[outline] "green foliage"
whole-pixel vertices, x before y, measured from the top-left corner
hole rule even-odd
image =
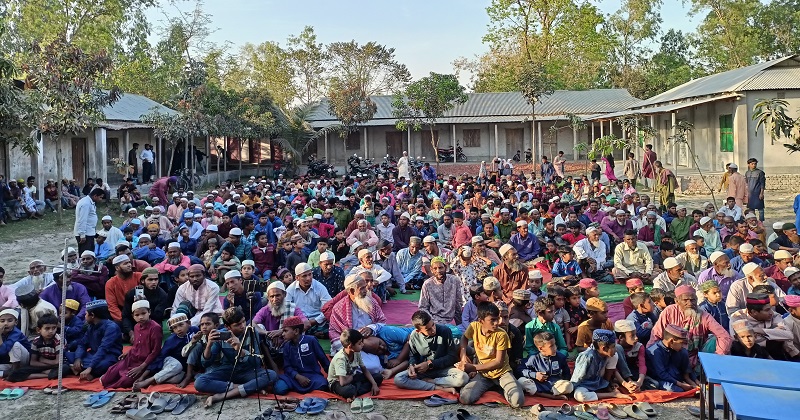
[[[279,134],[275,141],[280,144],[285,154],[298,166],[302,155],[313,144],[320,138],[330,133],[339,134],[344,128],[340,125],[332,125],[319,130],[315,130],[308,121],[318,108],[320,104],[304,104],[294,108],[286,115],[285,121],[280,126],[282,130]]]
[[[300,100],[307,105],[318,100],[324,94],[325,82],[326,62],[329,58],[323,43],[318,43],[313,27],[307,25],[299,36],[290,36],[288,40],[288,53],[291,65],[295,72],[296,82],[296,87]]]
[[[763,7],[761,0],[691,0],[691,13],[704,15],[704,19],[699,25],[694,36],[698,44],[697,55],[707,66],[711,72],[716,72],[728,70],[753,64],[759,60],[759,38],[766,35],[763,28],[759,28],[753,25],[755,18]]]
[[[763,128],[770,137],[773,142],[780,137],[784,137],[792,142],[783,144],[792,153],[800,150],[800,137],[797,132],[800,132],[800,118],[793,118],[788,115],[787,108],[789,104],[787,100],[773,98],[771,99],[760,99],[754,106],[752,119],[757,122],[755,135],[758,135],[758,131]]]
[[[230,73],[226,81],[228,87],[236,90],[257,89],[267,89],[280,107],[287,109],[299,93],[294,84],[295,72],[290,63],[290,54],[276,42],[268,41],[257,45],[248,43],[243,46],[236,57],[236,70]]]
[[[527,61],[522,63],[518,72],[516,84],[519,90],[531,106],[535,106],[542,96],[548,96],[553,93],[555,84],[550,75],[548,74],[543,65]]]
[[[348,42],[337,42],[329,44],[327,48],[329,79],[329,91],[343,89],[352,90],[357,93],[362,92],[365,96],[391,94],[405,87],[411,79],[410,73],[405,65],[395,60],[395,48],[388,48],[373,41],[360,46],[355,40]]]
[[[328,94],[328,111],[340,121],[343,128],[339,133],[340,137],[344,139],[351,133],[357,131],[360,125],[372,119],[377,111],[377,105],[371,100],[369,96],[356,81],[347,82],[339,79],[334,79],[330,82]]]

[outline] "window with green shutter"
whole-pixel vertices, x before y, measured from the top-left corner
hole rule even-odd
[[[722,115],[719,117],[720,135],[720,152],[733,152],[734,150],[733,118],[732,113],[727,115]]]

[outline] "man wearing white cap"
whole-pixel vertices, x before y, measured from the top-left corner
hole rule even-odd
[[[344,288],[348,296],[336,302],[331,312],[330,319],[330,331],[331,351],[332,355],[342,348],[339,338],[344,329],[358,329],[366,338],[375,334],[386,324],[386,319],[379,302],[375,300],[369,292],[365,278],[370,274],[363,272],[359,274],[350,274],[345,278]]]
[[[511,235],[509,243],[517,252],[520,261],[524,263],[532,260],[538,257],[540,252],[540,248],[539,239],[528,233],[528,222],[524,220],[521,220],[516,223],[517,227],[517,233]]]
[[[324,285],[328,291],[329,295],[334,296],[343,290],[343,283],[345,276],[343,269],[341,267],[334,265],[335,261],[335,257],[333,253],[329,251],[321,252],[319,259],[319,266],[314,268],[312,271],[312,277],[317,281]]]
[[[118,325],[121,325],[122,317],[122,311],[125,301],[125,297],[127,293],[141,283],[142,272],[134,272],[131,259],[126,254],[115,256],[112,262],[115,268],[116,275],[110,278],[105,285],[105,295],[111,317]]]
[[[80,256],[80,267],[71,271],[71,281],[83,285],[87,290],[87,292],[92,299],[105,299],[105,285],[109,276],[108,268],[104,264],[99,264],[93,251],[84,251]]]
[[[383,299],[387,299],[387,290],[391,285],[386,282],[391,279],[392,275],[381,266],[374,262],[373,255],[369,250],[362,249],[357,252],[357,257],[359,261],[359,265],[353,267],[347,275],[359,274],[365,271],[371,272],[375,285],[375,293]],[[420,257],[421,262],[421,253],[417,252]],[[403,288],[401,284],[401,290],[405,290]],[[403,281],[402,277],[399,281]]]
[[[623,239],[625,230],[633,229],[633,223],[628,219],[627,214],[624,210],[616,210],[613,217],[610,215],[601,222],[601,227],[603,231],[607,233],[614,244],[621,243]]]
[[[314,335],[318,338],[323,338],[327,336],[328,328],[328,324],[323,313],[321,311],[322,306],[332,298],[324,285],[313,279],[312,268],[308,263],[300,263],[295,268],[295,280],[287,289],[287,299],[292,302],[308,317],[309,323],[309,327],[306,333]]]
[[[740,273],[730,268],[730,259],[723,251],[717,251],[708,256],[708,262],[711,266],[705,270],[701,271],[697,277],[698,281],[698,286],[709,280],[713,280],[718,282],[723,301],[725,299],[732,284],[743,276]]]
[[[581,253],[587,257],[594,259],[598,270],[607,268],[611,265],[611,261],[607,261],[607,250],[606,245],[601,239],[602,233],[600,229],[594,226],[591,226],[586,229],[586,238],[584,238],[575,243],[573,249],[577,254]]]
[[[461,309],[465,303],[463,295],[461,292],[462,286],[459,278],[453,275],[447,274],[447,264],[443,257],[436,257],[431,260],[430,267],[433,275],[425,281],[422,285],[418,309],[428,312],[436,324],[450,324],[454,322],[456,326],[461,323]]]
[[[204,230],[201,223],[195,222],[194,217],[194,213],[188,211],[183,214],[184,217],[182,223],[184,224],[180,227],[186,226],[189,230],[189,237],[193,239],[198,239]]]
[[[755,251],[753,246],[749,243],[745,242],[739,246],[739,255],[731,259],[731,267],[733,270],[741,272],[744,265],[750,262],[753,262],[763,267],[765,263],[755,255]]]
[[[47,287],[48,287],[54,283],[54,281],[52,273],[46,272],[46,268],[43,261],[38,259],[30,261],[28,275],[10,285],[14,289],[18,288],[24,285],[32,284],[37,293]]]
[[[778,287],[773,280],[767,277],[763,269],[757,264],[752,262],[744,265],[742,269],[742,273],[745,277],[732,283],[725,299],[725,305],[729,316],[734,312],[741,309],[745,309],[747,305],[747,295],[753,293],[753,288],[758,285],[767,284],[773,287],[775,298],[781,303],[785,297],[785,292]]]
[[[505,244],[499,250],[500,256],[503,262],[494,268],[492,274],[500,282],[504,301],[508,304],[513,300],[513,291],[519,289],[526,289],[529,277],[526,266],[520,262],[516,249],[511,244]]]
[[[716,251],[722,251],[722,245],[719,233],[714,226],[713,221],[709,216],[705,216],[700,219],[699,224],[700,228],[696,230],[691,234],[694,236],[700,236],[703,238],[704,242],[703,246],[706,251],[706,254],[709,255]]]
[[[787,268],[793,266],[793,259],[790,253],[784,250],[775,251],[774,258],[774,264],[764,269],[766,275],[770,278],[783,290],[788,292],[788,291],[792,284],[784,273]]]
[[[768,243],[769,248],[775,251],[780,250],[785,250],[795,256],[800,250],[800,237],[798,237],[797,226],[793,223],[785,223],[781,226],[780,231],[776,231],[777,235],[775,239]]]
[[[690,285],[694,290],[699,290],[696,278],[690,274],[684,272],[683,268],[679,261],[673,257],[663,260],[664,271],[658,275],[653,280],[653,288],[658,288],[668,292],[674,290],[678,287],[684,285]],[[698,293],[698,297],[702,296],[702,293]]]
[[[123,234],[121,230],[113,225],[113,220],[111,216],[107,215],[101,219],[101,223],[103,227],[101,231],[106,233],[106,241],[111,244],[116,244],[116,242],[123,238]]]
[[[278,350],[284,341],[282,335],[283,321],[288,318],[294,316],[300,318],[307,328],[310,325],[304,313],[297,305],[286,298],[286,288],[282,282],[276,281],[269,285],[266,292],[267,296],[267,304],[260,309],[253,317],[252,324],[256,326],[256,331],[264,337],[270,347]]]
[[[397,252],[404,248],[408,248],[410,238],[414,235],[412,227],[409,225],[410,219],[410,215],[405,212],[399,216],[397,225],[392,232],[393,240],[393,248],[394,252]]]
[[[369,224],[366,219],[359,219],[357,222],[357,229],[353,230],[347,238],[345,243],[351,245],[357,241],[366,244],[371,249],[373,250],[378,241],[378,238],[374,231],[368,228]]]
[[[675,257],[678,262],[684,269],[687,273],[697,277],[703,271],[709,267],[709,263],[708,259],[700,254],[698,245],[695,240],[690,239],[683,242],[685,252],[679,254]]]

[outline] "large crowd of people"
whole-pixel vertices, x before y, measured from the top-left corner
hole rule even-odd
[[[447,176],[430,171],[412,180],[402,171],[399,179],[256,178],[230,180],[203,194],[175,189],[174,178],[156,179],[148,198],[123,203],[124,222],[116,224],[109,215],[98,220],[96,204],[108,197],[103,189],[90,189],[76,201],[75,248],[67,249],[56,269],[46,270],[44,261],[32,260],[26,277],[0,287],[0,375],[13,381],[54,375],[59,341],[66,340],[70,373],[107,387],[140,389],[167,382],[210,394],[206,404],[268,390],[278,394],[326,390],[366,409],[390,377],[400,389],[452,391],[462,404],[474,404],[490,389],[500,390],[511,407],[522,407],[525,394],[589,402],[655,389],[680,392],[697,388],[698,352],[789,360],[800,357],[800,269],[794,267],[800,243],[795,223],[775,222],[770,234],[764,225],[764,177],[753,158],[744,177],[732,163],[720,188],[729,192],[721,208],[708,203],[694,210],[675,203],[673,174],[662,166],[649,146],[643,164],[625,163],[626,178],[600,183],[599,173],[581,177],[566,176],[561,153],[555,168],[545,157],[538,173],[493,173],[482,164],[479,176]],[[403,326],[387,325],[386,302],[419,290],[419,308]],[[611,321],[599,284],[624,284],[630,294],[623,303],[624,318]],[[55,310],[66,307],[66,329],[60,332]],[[328,356],[318,340],[331,340]],[[653,190],[641,188],[637,181],[648,180]],[[123,340],[133,347],[122,357]],[[165,340],[162,323],[172,332]]]

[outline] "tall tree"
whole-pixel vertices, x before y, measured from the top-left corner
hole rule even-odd
[[[388,48],[375,42],[369,42],[360,46],[355,40],[348,42],[337,42],[329,44],[327,48],[328,60],[329,82],[331,86],[343,86],[348,89],[354,88],[356,92],[363,92],[366,96],[391,94],[405,87],[411,79],[411,75],[406,66],[395,59],[395,48]]]
[[[635,98],[645,96],[647,90],[644,66],[651,52],[647,46],[658,34],[661,21],[659,10],[662,0],[624,0],[619,10],[608,17],[606,25],[613,40],[613,56],[610,76],[612,85],[616,87],[627,88]]]
[[[531,62],[526,62],[520,68],[517,83],[523,96],[531,106],[531,117],[532,123],[535,127],[535,106],[543,96],[548,96],[552,94],[554,90],[554,83],[551,77],[544,68],[543,65]],[[532,134],[531,139],[531,144],[532,158],[535,151],[534,137]],[[540,140],[539,154],[541,158],[541,138]],[[533,158],[534,169],[537,161]]]
[[[659,50],[655,53],[646,65],[646,90],[638,97],[647,98],[666,91],[694,79],[705,75],[700,67],[695,64],[696,60],[693,55],[693,49],[690,40],[679,30],[671,29],[661,37]]]
[[[698,56],[711,72],[725,71],[754,64],[758,56],[759,40],[761,28],[757,28],[753,25],[755,18],[763,6],[759,0],[691,0],[691,13],[705,15],[698,27],[695,35],[698,45]]]
[[[418,132],[424,124],[429,127],[433,149],[438,168],[439,162],[438,149],[439,139],[433,131],[437,120],[443,117],[445,113],[452,109],[457,105],[465,103],[468,99],[464,87],[460,85],[457,76],[450,74],[440,74],[432,72],[428,76],[409,84],[403,92],[396,94],[392,103],[393,114],[397,119],[396,126],[398,130],[405,131],[409,126]],[[458,152],[454,148],[454,153]]]
[[[328,111],[340,121],[342,128],[339,132],[341,138],[346,139],[349,134],[358,130],[359,126],[372,119],[377,111],[377,106],[357,82],[353,81],[342,81],[339,79],[333,79],[329,85],[328,98]]]
[[[318,42],[313,27],[307,25],[299,35],[289,37],[287,43],[287,51],[291,65],[294,71],[296,88],[300,101],[306,105],[319,100],[324,93],[326,68],[325,64],[329,57],[323,44]]]
[[[800,0],[774,0],[762,5],[755,18],[754,27],[762,30],[763,34],[758,37],[760,59],[768,60],[800,52],[800,39],[797,35],[797,28],[800,28]]]
[[[268,41],[257,45],[249,43],[242,46],[238,55],[239,71],[229,77],[238,77],[239,80],[229,78],[228,82],[231,87],[241,90],[250,89],[265,89],[269,91],[278,105],[287,110],[293,100],[299,95],[294,83],[295,72],[290,63],[290,57],[288,51],[275,42]]]

